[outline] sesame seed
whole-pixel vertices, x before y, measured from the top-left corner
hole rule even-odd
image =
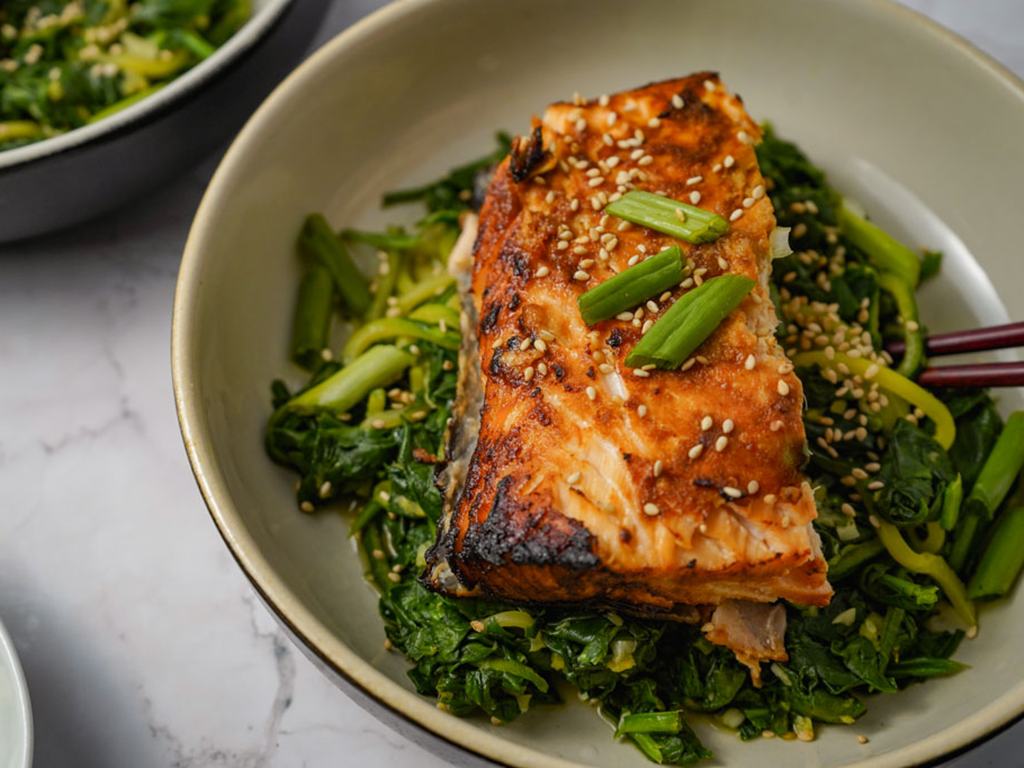
[[[748,208],[752,207],[755,202],[754,198],[748,197],[743,200],[742,204],[743,208]]]
[[[660,511],[657,505],[649,502],[644,504],[643,511],[648,515],[653,516],[658,515]]]
[[[314,507],[312,503],[308,501],[303,501],[300,505],[300,509],[304,512],[314,512]]]
[[[755,200],[761,199],[765,194],[765,189],[764,185],[756,185],[751,192],[751,197]]]
[[[578,198],[574,198],[570,203],[570,207],[571,211],[577,211],[579,206],[579,200]]]
[[[841,510],[843,514],[849,517],[855,517],[856,512],[852,505],[848,503],[843,503],[841,506]]]
[[[639,159],[645,155],[644,150],[640,149],[635,149],[630,155],[630,159],[635,161]]]
[[[653,468],[653,475],[656,479],[662,474],[663,468],[663,461],[659,459],[655,461]]]
[[[547,344],[541,339],[539,338],[534,341],[534,347],[539,351],[544,353],[547,349]]]
[[[579,281],[585,281],[590,279],[590,274],[583,270],[578,270],[573,274],[573,279]]]
[[[605,363],[599,364],[599,371],[605,374],[609,374],[613,373],[615,369],[612,365]]]
[[[703,444],[698,443],[689,449],[688,454],[689,458],[694,459],[698,458],[702,453],[704,448]]]
[[[744,364],[745,370],[753,370],[756,364],[756,360],[753,354],[750,354],[746,359]]]
[[[755,494],[759,491],[760,487],[758,481],[752,479],[747,486],[747,492],[751,495]]]
[[[527,366],[523,372],[523,376],[524,380],[528,382],[532,380],[535,372],[533,366]]]
[[[646,405],[641,404],[637,409],[638,416],[643,418],[647,415],[648,410]]]
[[[733,211],[730,215],[729,219],[732,223],[737,220],[741,217],[743,213],[742,209],[738,208]]]
[[[401,577],[398,573],[392,572],[387,573],[387,577],[392,583],[397,583],[401,581]]]
[[[582,133],[586,128],[587,124],[585,119],[581,117],[576,121],[575,126],[576,131]]]
[[[586,394],[588,398],[593,402],[596,398],[596,389],[592,386],[588,386],[586,389]]]
[[[729,486],[725,486],[722,490],[725,494],[731,498],[737,499],[742,497],[743,495],[742,491],[736,488]]]
[[[566,479],[569,485],[575,485],[580,481],[581,477],[581,473],[577,471],[569,475]]]
[[[642,369],[634,369],[633,372],[634,375],[641,378],[646,378],[651,376],[650,372]]]
[[[724,271],[728,271],[729,267],[729,262],[722,257],[720,255],[717,260],[720,268]]]
[[[713,419],[710,415],[705,415],[701,421],[700,425],[701,431],[706,431],[710,429],[713,425]]]
[[[872,482],[867,485],[868,490],[879,490],[885,487],[885,482],[877,480]]]
[[[732,419],[726,419],[722,425],[722,429],[724,434],[730,434],[734,429],[735,425]]]
[[[682,222],[686,222],[686,216],[685,211],[681,208],[677,207],[674,211],[675,216]]]
[[[603,107],[608,105],[610,100],[608,94],[603,94],[598,98],[598,103]]]
[[[745,144],[750,144],[754,141],[751,136],[741,129],[736,135],[738,140]]]
[[[772,731],[767,729],[762,731],[761,736],[767,739],[773,738],[777,735]]]
[[[653,162],[653,158],[650,154],[646,154],[640,158],[636,163],[640,166],[644,166],[649,165]]]
[[[697,184],[703,181],[703,177],[699,175],[697,176],[690,177],[685,181],[686,185],[691,185]]]
[[[605,182],[604,178],[599,176],[595,176],[597,177],[589,178],[588,185],[593,188],[599,186]]]
[[[376,419],[371,422],[371,427],[374,429],[383,429],[386,427],[386,423],[381,419]]]
[[[728,437],[722,434],[716,441],[714,447],[717,452],[722,452],[727,447],[728,441]]]
[[[684,104],[682,97],[678,94],[674,94],[671,99],[672,106],[677,109],[683,108]]]
[[[790,388],[788,384],[783,380],[779,380],[777,387],[778,393],[782,396],[786,396],[790,393]]]
[[[615,316],[617,320],[629,322],[633,319],[633,312],[625,311],[620,313]]]
[[[878,517],[872,514],[873,515],[869,515],[868,521],[875,529],[880,528],[880,522]]]
[[[735,164],[735,160],[731,154],[725,157],[723,163],[725,168],[730,168]]]
[[[859,734],[856,737],[859,744],[867,744],[869,740],[865,735]]]
[[[783,426],[783,422],[780,420],[776,420],[771,423],[769,427],[770,431],[775,432],[779,431]]]
[[[660,126],[660,119],[657,117],[652,117],[647,123],[649,127],[656,128]]]
[[[701,193],[695,190],[690,193],[689,197],[691,204],[696,205],[700,202],[701,198]]]

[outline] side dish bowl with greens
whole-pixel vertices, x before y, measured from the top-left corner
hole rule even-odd
[[[729,650],[708,643],[697,626],[582,608],[535,608],[440,596],[419,584],[426,549],[434,540],[443,500],[434,480],[456,392],[460,327],[455,281],[445,268],[463,216],[479,202],[489,171],[508,151],[507,136],[493,154],[461,167],[427,187],[386,195],[383,204],[422,202],[426,214],[413,229],[333,230],[319,213],[308,216],[297,241],[306,272],[298,289],[291,358],[311,374],[306,384],[294,392],[277,380],[265,444],[272,459],[298,473],[297,504],[305,513],[342,509],[380,599],[383,643],[410,660],[409,676],[418,691],[447,713],[507,724],[571,694],[594,704],[615,730],[655,763],[688,765],[713,756],[690,723],[711,720],[744,740],[776,737],[810,742],[821,728],[846,727],[864,743],[857,721],[879,699],[926,680],[941,698],[944,676],[972,673],[956,658],[957,647],[984,624],[984,606],[1010,591],[1024,563],[1024,411],[1003,420],[990,393],[979,389],[928,391],[913,381],[923,365],[925,324],[917,309],[916,290],[940,271],[941,253],[916,254],[877,227],[795,146],[767,127],[757,153],[780,226],[790,228],[791,254],[774,261],[772,291],[780,321],[777,336],[804,382],[809,477],[815,490],[820,534],[835,595],[826,609],[788,605],[787,662],[772,662],[759,688]],[[905,342],[906,354],[871,370],[865,355],[898,338]],[[863,389],[836,380],[862,373]],[[345,334],[334,332],[339,317],[345,320]],[[365,276],[356,263],[374,264]]]
[[[105,118],[152,95],[199,62],[211,57],[251,15],[250,0],[139,0],[130,4],[125,0],[13,0],[0,6],[0,152],[61,134]]]

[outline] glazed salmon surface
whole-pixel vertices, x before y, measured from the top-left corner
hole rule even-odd
[[[803,471],[805,435],[801,418],[802,388],[773,336],[777,321],[768,290],[769,244],[776,223],[752,146],[761,136],[758,127],[712,73],[701,73],[593,100],[553,104],[498,168],[476,225],[468,220],[451,267],[465,279],[462,362],[458,402],[449,435],[447,465],[440,477],[447,501],[436,544],[427,553],[426,585],[447,594],[488,596],[521,603],[576,603],[580,601],[696,620],[695,605],[718,605],[729,599],[826,605],[831,595],[813,521],[817,511]],[[753,291],[679,370],[636,371],[623,363],[648,327],[679,297],[708,278],[724,274],[746,275],[758,281]],[[689,270],[683,284],[624,315],[587,327],[576,302],[584,291],[673,244],[682,247]],[[608,203],[632,188],[657,193],[715,212],[730,222],[728,232],[713,242],[695,246],[602,213]]]

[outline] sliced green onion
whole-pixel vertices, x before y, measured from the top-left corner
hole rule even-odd
[[[675,734],[681,732],[683,725],[683,719],[680,711],[666,711],[629,714],[622,717],[615,733],[616,737],[624,734],[639,733],[668,733]]]
[[[919,282],[920,272],[920,261],[913,251],[896,240],[876,225],[867,221],[845,198],[837,210],[837,220],[842,233],[858,248],[869,256],[881,270],[893,272],[903,278],[911,288],[916,288]]]
[[[104,119],[143,100],[163,88],[167,83],[161,82],[138,91],[125,98],[118,101],[91,115],[87,122],[91,124]]]
[[[950,659],[925,657],[921,657],[899,662],[892,662],[886,666],[886,674],[896,677],[903,677],[926,678],[949,675],[961,671],[966,665]]]
[[[941,527],[948,532],[953,530],[956,526],[957,521],[959,517],[963,494],[962,476],[958,473],[954,481],[948,484],[944,492],[942,506],[940,521]]]
[[[710,242],[725,234],[729,227],[728,222],[718,214],[666,197],[632,189],[617,200],[605,207],[604,212],[694,244]]]
[[[893,370],[863,358],[853,358],[837,352],[832,360],[822,352],[801,352],[792,359],[796,367],[805,367],[816,365],[823,369],[836,367],[840,364],[845,364],[853,374],[860,375],[878,382],[881,387],[922,409],[927,417],[932,419],[936,426],[935,439],[944,449],[948,450],[955,438],[956,433],[955,422],[947,407],[930,393],[909,379]],[[872,368],[876,369],[871,378],[864,375]]]
[[[645,733],[636,733],[634,734],[629,734],[629,738],[633,741],[645,756],[652,761],[658,764],[663,764],[664,757],[654,738]]]
[[[201,36],[195,32],[179,28],[173,31],[174,35],[182,45],[202,60],[207,58],[215,53],[217,48],[211,44]]]
[[[666,369],[676,369],[703,343],[750,292],[756,283],[749,277],[737,275],[723,275],[705,281],[702,285],[679,298],[655,323],[627,357],[625,365],[635,368],[650,365]]]
[[[578,303],[582,318],[588,326],[614,316],[680,283],[684,277],[684,258],[679,246],[672,246],[616,275],[578,297]]]
[[[892,272],[882,272],[879,276],[879,287],[891,295],[896,302],[899,314],[903,322],[903,335],[905,343],[905,352],[895,372],[912,379],[921,367],[924,356],[924,334],[920,326],[916,298],[913,288],[900,276]]]
[[[321,214],[309,214],[299,236],[299,249],[312,260],[320,263],[330,272],[347,307],[356,315],[363,315],[369,307],[372,299],[366,280],[356,267],[346,250],[325,219]]]
[[[1009,492],[1024,466],[1024,411],[1016,411],[1008,418],[991,452],[985,462],[966,500],[967,511],[979,510],[990,520]]]
[[[456,279],[447,273],[440,273],[434,276],[416,283],[408,290],[397,297],[396,307],[402,312],[407,312],[427,300],[444,292]]]
[[[873,559],[884,551],[884,546],[878,538],[872,538],[867,541],[845,548],[828,563],[828,577],[830,581],[836,582],[853,573],[863,564]]]
[[[970,628],[976,625],[975,605],[969,600],[963,583],[954,571],[941,556],[929,553],[917,553],[908,545],[897,527],[881,520],[878,531],[879,537],[886,549],[896,562],[911,571],[927,575],[937,582],[958,615]]]
[[[520,610],[510,610],[497,613],[489,617],[488,620],[492,620],[502,627],[515,627],[525,629],[531,627],[536,621],[534,617],[526,611]]]
[[[298,395],[286,404],[284,408],[301,409],[329,408],[338,413],[346,412],[366,397],[371,390],[390,384],[415,362],[413,355],[389,345],[378,345],[371,348],[358,358],[319,384]]]
[[[956,570],[960,571],[974,552],[982,521],[990,521],[1010,490],[1024,465],[1024,411],[1017,411],[1008,418],[991,452],[987,458],[963,506],[963,514],[950,555],[950,562]]]
[[[967,592],[968,597],[974,599],[990,599],[1003,596],[1009,591],[1024,566],[1024,506],[1008,510],[1001,515],[994,526],[991,537],[977,568],[968,585]]]
[[[314,370],[322,359],[323,350],[327,347],[331,318],[334,285],[330,274],[321,265],[313,265],[307,270],[300,285],[293,324],[291,348],[293,361],[308,370]]]
[[[443,304],[440,304],[435,302],[422,305],[409,314],[409,320],[438,324],[443,320],[447,328],[454,329],[459,329],[460,325],[460,317],[458,312]]]
[[[36,122],[25,120],[0,121],[0,143],[22,139],[35,139],[43,136],[43,126]]]
[[[458,350],[461,338],[459,333],[450,330],[442,332],[437,326],[397,317],[374,320],[364,325],[354,332],[347,342],[343,352],[343,361],[348,364],[377,342],[398,337],[408,337],[424,340],[450,350]]]
[[[383,274],[379,273],[376,279],[377,288],[373,295],[371,303],[364,316],[364,320],[368,321],[384,317],[388,308],[387,301],[394,292],[400,266],[400,260],[398,254],[394,252],[388,252],[386,261],[387,269]]]

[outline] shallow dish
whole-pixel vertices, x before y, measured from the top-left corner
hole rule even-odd
[[[27,686],[13,643],[2,623],[0,623],[0,767],[5,768],[28,768],[32,765],[33,743],[33,732],[31,708]]]
[[[327,5],[319,0],[254,0],[252,17],[217,51],[151,96],[100,121],[43,141],[0,152],[0,243],[49,232],[89,219],[139,197],[192,166],[228,138],[299,58],[318,27]]]
[[[290,313],[300,266],[293,253],[294,236],[308,210],[323,210],[334,223],[372,227],[395,219],[377,210],[381,192],[436,177],[450,166],[490,149],[494,129],[526,130],[526,116],[577,90],[590,96],[705,68],[717,69],[758,119],[769,119],[829,171],[836,186],[860,199],[884,227],[906,240],[946,251],[943,273],[921,293],[923,317],[935,332],[995,323],[1024,314],[1017,286],[1024,280],[1024,263],[1008,257],[1018,245],[1015,213],[1003,202],[1020,194],[1024,163],[1015,141],[1024,130],[1024,88],[1011,75],[941,28],[889,2],[645,2],[631,6],[575,0],[554,4],[533,0],[496,4],[457,0],[405,0],[373,15],[335,39],[288,79],[253,117],[224,159],[198,212],[185,252],[175,305],[172,363],[182,434],[202,492],[226,543],[259,592],[305,650],[352,695],[395,727],[462,762],[496,761],[517,765],[647,765],[638,751],[609,741],[607,726],[582,704],[522,719],[508,728],[447,716],[412,691],[403,658],[385,652],[375,598],[338,516],[305,516],[295,510],[291,476],[264,456],[261,429],[270,411],[268,387],[287,355]],[[868,714],[853,728],[826,727],[812,744],[767,741],[752,745],[697,723],[720,763],[896,766],[939,760],[1004,727],[1024,712],[1024,673],[1015,659],[1024,624],[1015,596],[982,614],[981,634],[957,655],[972,668],[963,674],[871,701]],[[1002,392],[1004,408],[1020,407],[1020,392]]]

